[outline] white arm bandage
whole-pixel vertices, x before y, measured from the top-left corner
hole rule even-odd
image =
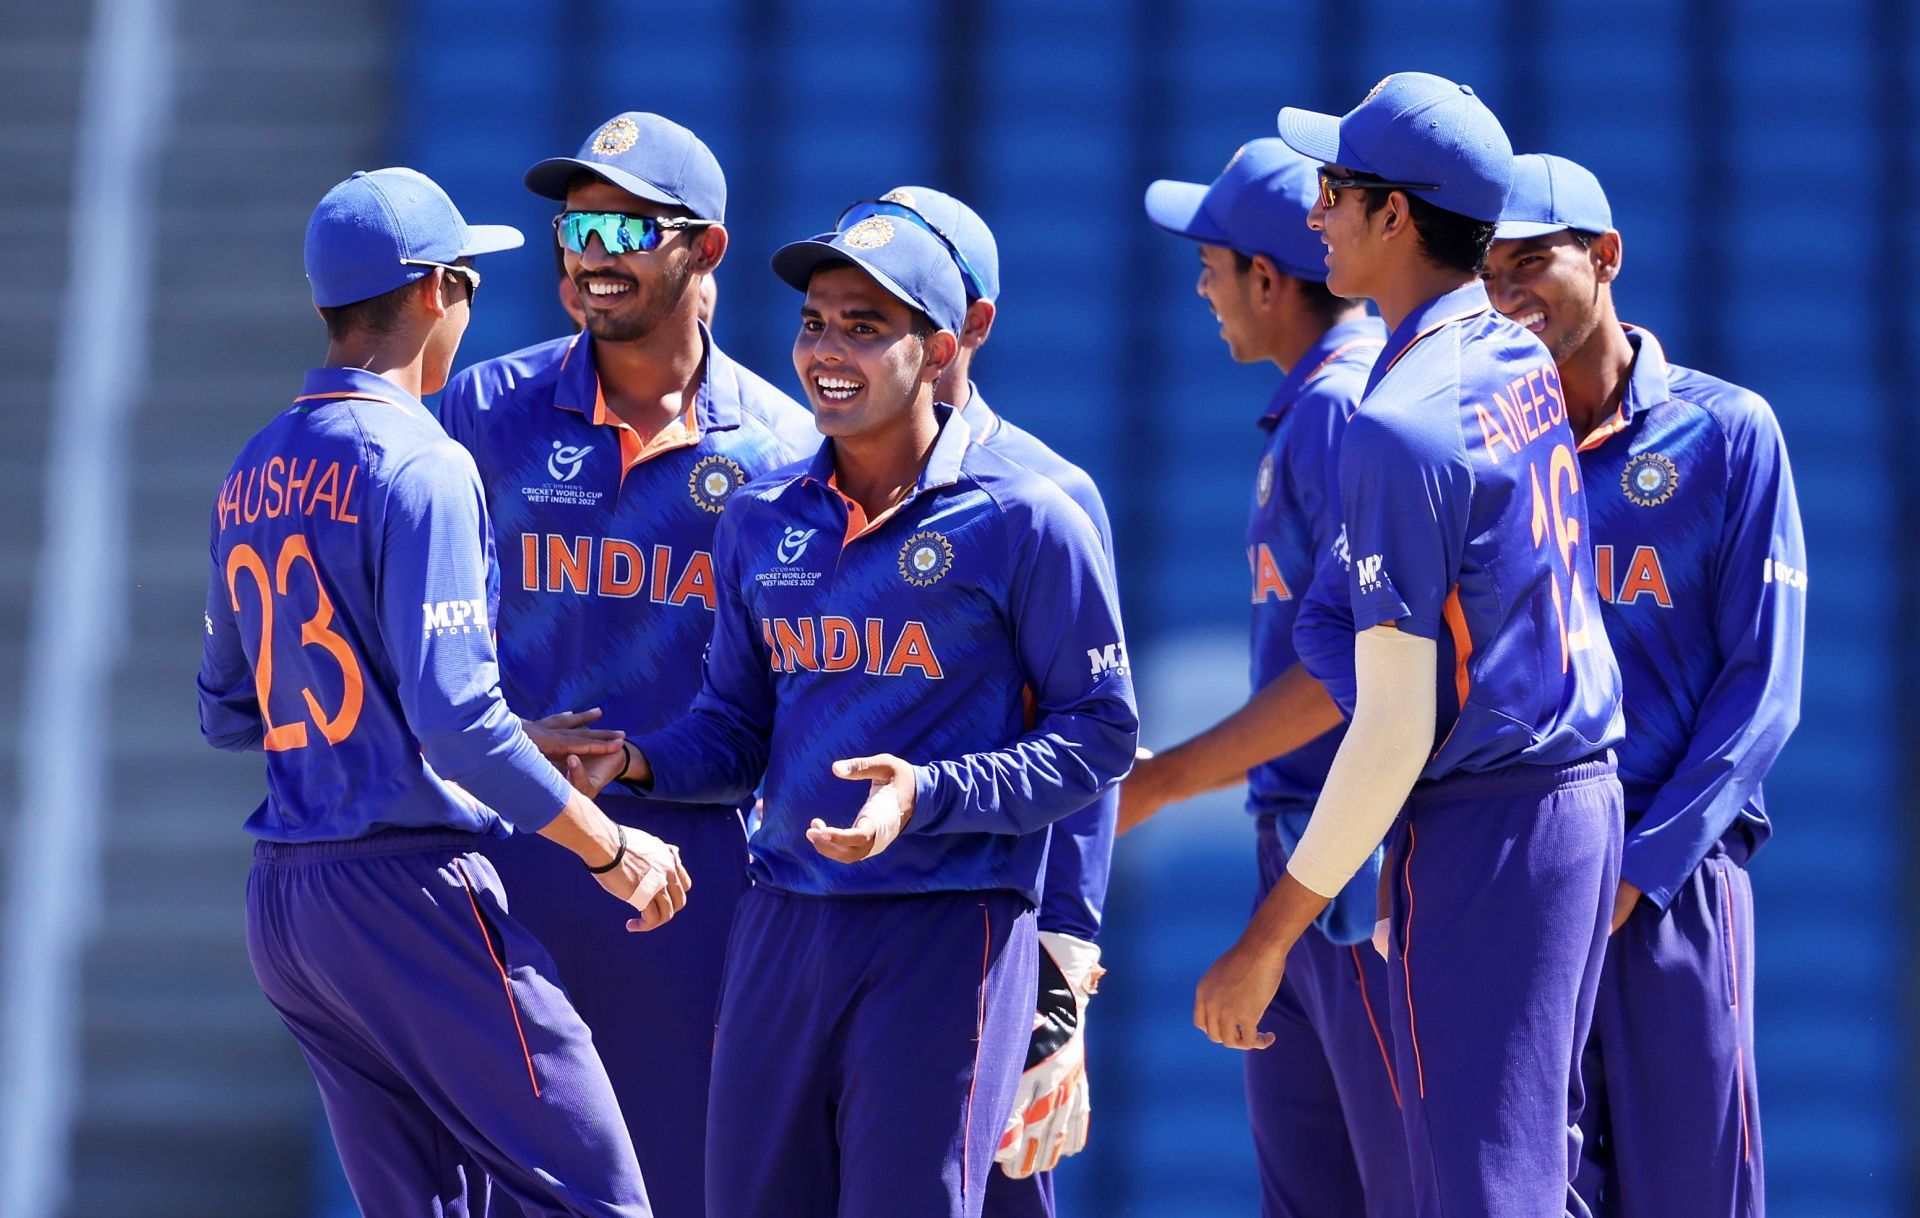
[[[1336,896],[1382,841],[1431,753],[1436,722],[1437,643],[1387,626],[1377,626],[1355,635],[1357,694],[1353,720],[1337,752],[1306,831],[1289,860],[1287,870],[1300,884],[1329,900]]]

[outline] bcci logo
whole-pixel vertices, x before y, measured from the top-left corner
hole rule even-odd
[[[547,463],[548,472],[556,480],[563,483],[569,482],[578,475],[591,449],[588,445],[570,446],[561,441],[554,441]]]
[[[627,152],[637,143],[639,132],[637,123],[630,118],[618,117],[607,123],[596,135],[592,143],[592,151],[602,156],[617,155]]]
[[[777,547],[777,555],[781,564],[792,565],[801,558],[810,542],[817,533],[817,529],[802,529],[787,526]]]
[[[1670,499],[1677,488],[1678,471],[1674,462],[1665,455],[1657,453],[1641,453],[1632,458],[1624,468],[1621,479],[1622,490],[1628,499],[1636,505],[1649,508],[1661,505]]]
[[[842,243],[849,248],[865,250],[879,248],[889,243],[894,237],[894,226],[891,220],[880,216],[871,216],[850,227],[842,236]]]
[[[706,511],[716,513],[721,511],[730,497],[746,480],[744,472],[740,466],[725,456],[715,454],[702,459],[694,465],[689,477],[689,493],[695,505]]]
[[[909,537],[901,549],[898,560],[901,573],[906,582],[917,587],[926,587],[938,582],[950,570],[953,560],[953,552],[950,544],[943,535],[932,531],[922,531]]]
[[[1263,458],[1258,470],[1256,481],[1256,498],[1258,506],[1263,508],[1267,506],[1271,498],[1274,485],[1274,456],[1270,453]]]

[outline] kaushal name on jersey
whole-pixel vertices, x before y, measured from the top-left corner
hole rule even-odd
[[[321,516],[344,525],[361,523],[353,501],[358,481],[359,465],[328,461],[323,468],[318,458],[287,458],[276,454],[266,461],[233,472],[221,487],[216,506],[217,527],[223,531],[230,526],[288,515]]]

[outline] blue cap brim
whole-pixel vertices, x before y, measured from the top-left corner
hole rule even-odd
[[[509,225],[467,225],[467,239],[459,253],[459,257],[469,257],[519,248],[525,244],[524,234]]]
[[[951,330],[955,328],[928,314],[926,308],[892,278],[851,251],[829,243],[824,233],[819,237],[782,246],[774,253],[771,263],[776,275],[794,289],[805,292],[816,269],[829,262],[846,262],[858,267],[890,294],[916,312],[926,315],[940,328]]]
[[[1203,205],[1208,189],[1207,185],[1171,180],[1157,180],[1149,185],[1144,195],[1144,207],[1150,221],[1166,232],[1206,244],[1226,246],[1230,244],[1228,237],[1204,212]]]
[[[542,197],[560,201],[565,201],[569,184],[578,173],[586,172],[638,197],[667,206],[690,206],[682,200],[637,176],[610,165],[569,157],[543,159],[524,174],[523,182],[529,190]]]
[[[1276,120],[1279,137],[1295,151],[1308,158],[1328,164],[1344,164],[1340,157],[1340,117],[1291,107],[1280,110]]]
[[[1494,240],[1515,240],[1531,238],[1567,230],[1572,226],[1562,223],[1553,222],[1503,221],[1496,225]]]

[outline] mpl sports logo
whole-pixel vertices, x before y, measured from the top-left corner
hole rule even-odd
[[[1130,674],[1130,664],[1124,642],[1113,642],[1100,647],[1086,649],[1090,664],[1090,674],[1096,679],[1104,675],[1111,674],[1124,676]]]
[[[522,492],[528,502],[537,504],[560,503],[591,507],[598,503],[602,492],[571,484],[578,478],[593,450],[590,444],[573,445],[555,439],[545,460],[545,470],[554,481],[542,485],[524,486]]]
[[[1370,593],[1380,590],[1384,584],[1382,573],[1383,555],[1376,554],[1360,558],[1355,567],[1361,593]]]
[[[488,630],[487,608],[485,599],[466,599],[423,603],[423,631],[427,638],[453,634],[464,634]]]

